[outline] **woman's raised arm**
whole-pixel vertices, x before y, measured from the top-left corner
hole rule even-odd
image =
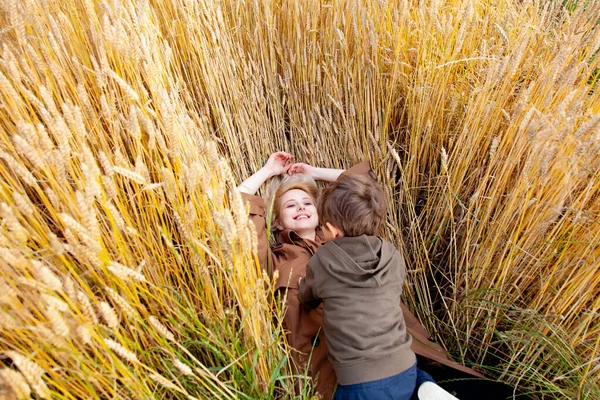
[[[290,166],[287,172],[290,175],[298,174],[299,173],[303,173],[311,177],[316,180],[322,180],[330,182],[335,182],[338,178],[345,170],[341,169],[321,168],[312,166],[308,164],[302,163],[295,163]]]
[[[263,167],[256,172],[251,176],[245,180],[237,187],[240,192],[252,195],[254,195],[263,183],[272,177],[286,173],[290,166],[289,161],[294,157],[290,154],[285,152],[276,152],[271,155]]]
[[[276,152],[271,155],[263,167],[239,185],[238,189],[242,194],[242,198],[248,205],[250,219],[255,226],[257,237],[257,254],[260,267],[272,278],[273,268],[272,254],[269,247],[266,219],[265,204],[262,198],[255,195],[258,189],[265,181],[274,176],[286,173],[290,165],[289,160],[294,156],[284,152]]]

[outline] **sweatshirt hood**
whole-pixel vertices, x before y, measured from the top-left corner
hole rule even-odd
[[[335,277],[340,281],[354,286],[365,287],[379,287],[385,283],[396,249],[389,243],[378,237],[362,235],[357,237],[343,237],[327,243],[321,247],[315,256],[329,274]]]

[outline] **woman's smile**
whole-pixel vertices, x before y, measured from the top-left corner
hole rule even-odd
[[[299,189],[291,189],[282,196],[280,204],[279,220],[277,222],[279,229],[288,229],[293,230],[300,234],[303,232],[314,232],[318,224],[317,210],[313,199],[304,191]]]

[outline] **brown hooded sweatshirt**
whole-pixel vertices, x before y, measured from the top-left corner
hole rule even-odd
[[[407,331],[400,303],[400,298],[406,270],[403,258],[393,245],[379,237],[362,235],[357,237],[343,237],[322,246],[308,264],[306,279],[301,282],[298,295],[301,302],[314,307],[323,301],[323,324],[331,361],[340,384],[347,385],[368,382],[393,376],[410,368],[417,360],[411,348],[411,338]]]

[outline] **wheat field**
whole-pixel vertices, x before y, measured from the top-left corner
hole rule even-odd
[[[367,158],[386,189],[390,210],[383,235],[401,248],[410,271],[404,297],[433,337],[460,361],[538,398],[600,398],[600,96],[595,87],[600,69],[600,3],[589,1],[450,0],[392,1],[96,0],[5,0],[0,5],[0,398],[212,398],[229,399],[311,398],[311,380],[293,374],[279,321],[282,311],[257,263],[255,232],[235,186],[260,167],[274,150],[290,151],[297,160],[325,167],[345,168]]]

